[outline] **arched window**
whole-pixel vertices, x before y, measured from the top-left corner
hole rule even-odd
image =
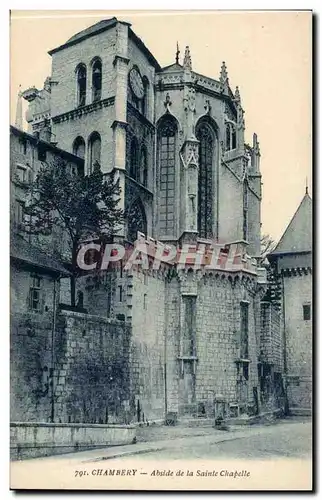
[[[141,148],[140,161],[140,182],[146,187],[147,187],[148,175],[147,154],[147,152],[145,147],[144,146]]]
[[[95,132],[90,136],[89,143],[89,171],[93,173],[95,166],[101,166],[101,138],[99,134],[100,133]]]
[[[136,199],[129,208],[127,212],[128,227],[127,236],[129,241],[133,242],[137,240],[137,231],[144,233],[146,236],[147,232],[147,223],[145,211],[144,207],[140,199]]]
[[[102,64],[100,60],[96,59],[93,64],[92,67],[92,100],[93,102],[101,100],[102,82]]]
[[[80,64],[77,68],[76,72],[77,84],[77,106],[84,106],[86,103],[86,79],[87,75],[86,66],[82,64]]]
[[[147,117],[148,113],[149,97],[149,82],[146,76],[143,77],[144,95],[142,101],[142,114]]]
[[[159,227],[161,235],[173,235],[175,227],[174,217],[175,199],[175,174],[176,152],[176,144],[177,126],[174,118],[170,116],[167,116],[162,119],[158,127],[158,150],[159,172],[158,182],[159,188]]]
[[[230,151],[231,150],[236,149],[237,145],[236,134],[236,127],[233,123],[229,122],[226,125],[226,151]]]
[[[211,238],[213,235],[213,200],[214,196],[213,189],[213,168],[215,148],[215,135],[212,127],[206,120],[197,125],[196,136],[200,142],[199,147],[199,167],[198,190],[198,228],[199,236],[203,238]]]
[[[248,242],[248,184],[247,179],[245,179],[243,185],[243,239]]]
[[[84,139],[80,136],[78,136],[75,140],[73,144],[73,154],[83,159],[85,158],[85,143]]]
[[[130,177],[131,177],[136,180],[140,180],[138,178],[139,171],[138,164],[138,142],[137,140],[134,136],[131,141],[130,152]]]

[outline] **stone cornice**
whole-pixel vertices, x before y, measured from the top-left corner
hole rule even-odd
[[[88,114],[103,108],[108,107],[113,105],[115,101],[115,96],[113,96],[108,98],[77,108],[56,116],[52,118],[53,123],[58,123],[71,120],[74,120]]]

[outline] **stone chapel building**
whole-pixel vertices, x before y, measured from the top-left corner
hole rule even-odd
[[[139,232],[155,240],[181,247],[185,243],[197,245],[219,242],[226,251],[236,241],[240,249],[240,266],[210,270],[203,266],[198,270],[164,265],[159,271],[118,271],[114,288],[111,294],[91,285],[96,276],[88,276],[78,283],[84,294],[84,306],[91,315],[121,318],[131,327],[129,370],[130,387],[128,400],[124,401],[134,418],[159,419],[169,412],[185,415],[211,415],[220,403],[230,415],[258,413],[269,405],[274,408],[281,406],[283,362],[279,309],[264,296],[267,290],[264,270],[260,268],[261,184],[259,141],[254,133],[252,145],[246,145],[244,112],[238,87],[232,92],[225,63],[219,68],[218,80],[195,72],[188,47],[180,60],[178,50],[174,62],[162,68],[128,23],[112,18],[98,23],[76,34],[60,46],[51,50],[52,71],[41,90],[30,88],[21,94],[29,103],[27,117],[29,133],[83,159],[85,175],[97,161],[104,174],[114,173],[120,180],[122,191],[120,203],[126,214],[126,222],[117,237],[132,244]],[[241,265],[249,259],[252,266]]]

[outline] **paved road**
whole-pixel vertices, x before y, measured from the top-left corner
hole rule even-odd
[[[211,429],[168,429],[161,427],[147,432],[154,441],[144,441],[142,432],[140,441],[136,444],[99,449],[51,457],[11,462],[11,488],[23,488],[102,489],[117,488],[132,489],[143,487],[148,489],[165,488],[192,489],[228,489],[224,477],[199,478],[201,482],[189,482],[191,478],[187,474],[177,481],[176,476],[170,484],[165,478],[154,477],[152,473],[158,462],[160,468],[181,468],[183,463],[198,464],[198,468],[203,470],[209,462],[211,471],[217,463],[221,469],[225,461],[239,460],[244,470],[247,459],[254,459],[250,476],[233,484],[232,488],[261,489],[296,489],[306,490],[311,489],[311,437],[312,427],[310,422],[285,420],[273,425],[232,429],[228,432]],[[256,466],[261,464],[261,460],[266,461],[264,476],[261,470],[256,472]],[[281,459],[290,458],[301,459],[296,461],[284,460],[277,462],[277,458]],[[135,484],[131,475],[134,470],[138,478]],[[162,484],[157,481],[165,479]],[[177,460],[177,465],[172,463]]]
[[[197,437],[193,440],[191,437],[177,441],[173,440],[170,446],[165,449],[153,452],[141,453],[138,457],[139,459],[156,460],[164,460],[193,459],[201,458],[206,459],[253,459],[260,458],[264,459],[283,458],[283,457],[309,459],[311,458],[312,438],[312,426],[310,422],[287,422],[265,427],[252,428],[242,437],[237,437],[238,433],[236,433],[236,439],[232,433],[230,439],[218,443],[218,437],[212,439],[211,435]],[[223,433],[223,439],[227,439],[227,433]]]

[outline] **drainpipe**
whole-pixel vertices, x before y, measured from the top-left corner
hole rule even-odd
[[[165,293],[165,305],[164,309],[165,318],[164,339],[164,394],[165,402],[164,400],[165,415],[165,419],[166,421],[168,411],[167,390],[167,324],[168,324],[167,320],[168,316],[167,303],[167,293]],[[165,287],[166,288],[167,287],[167,283],[166,282]]]
[[[56,323],[57,301],[56,282],[60,279],[60,275],[54,279],[53,304],[53,313],[52,324],[51,347],[51,369],[52,373],[51,382],[51,422],[54,423],[55,417],[55,407],[54,409],[55,403],[54,399],[55,391],[54,379],[55,357],[55,343]]]

